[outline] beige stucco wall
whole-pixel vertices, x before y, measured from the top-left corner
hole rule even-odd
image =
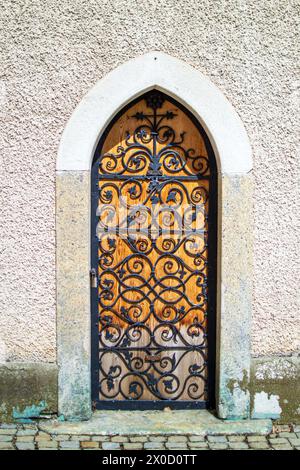
[[[298,259],[295,227],[298,207],[297,180],[299,169],[296,157],[299,122],[297,115],[299,103],[299,81],[296,76],[297,55],[299,51],[296,20],[299,15],[299,3],[295,1],[217,1],[151,0],[135,2],[131,0],[13,1],[0,4],[1,31],[0,120],[1,171],[0,216],[1,238],[0,245],[0,360],[21,361],[54,361],[56,356],[55,337],[55,163],[60,137],[70,115],[83,96],[97,80],[118,65],[131,58],[151,50],[160,50],[185,61],[201,71],[219,87],[234,106],[245,124],[253,148],[255,191],[254,313],[252,335],[253,354],[260,355],[294,352],[300,349],[297,319],[297,275]]]

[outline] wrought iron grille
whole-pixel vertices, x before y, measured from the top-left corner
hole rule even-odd
[[[185,407],[203,407],[213,404],[215,265],[216,180],[215,161],[209,142],[202,128],[187,110],[161,92],[151,91],[121,112],[107,130],[96,150],[92,174],[92,265],[96,269],[98,288],[92,290],[93,339],[92,343],[93,395],[95,407]],[[114,141],[110,130],[127,111],[131,127],[120,142]],[[194,139],[188,138],[192,128],[182,129],[177,121],[179,112],[187,117],[198,134]],[[110,210],[118,201],[118,214],[112,214]],[[201,141],[204,145],[194,148],[189,143]],[[182,220],[182,206],[187,208]]]

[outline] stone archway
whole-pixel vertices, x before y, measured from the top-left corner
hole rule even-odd
[[[59,148],[57,166],[57,324],[59,380],[59,414],[68,419],[88,419],[92,412],[90,369],[91,360],[90,341],[90,281],[89,277],[90,261],[90,176],[92,160],[97,143],[108,123],[128,102],[145,92],[154,88],[165,92],[183,104],[203,126],[210,140],[216,157],[218,169],[219,204],[218,236],[217,355],[216,391],[217,411],[220,418],[233,419],[249,417],[250,403],[249,383],[250,367],[250,340],[252,265],[252,198],[251,177],[252,161],[250,144],[242,122],[233,108],[221,92],[199,72],[180,61],[164,54],[153,52],[132,60],[114,70],[95,85],[77,107],[66,126]]]

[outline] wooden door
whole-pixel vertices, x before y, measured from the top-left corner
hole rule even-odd
[[[126,407],[146,408],[151,407],[203,407],[212,404],[214,365],[214,355],[216,196],[216,174],[214,157],[206,134],[190,113],[171,98],[154,89],[133,102],[118,114],[106,131],[96,150],[92,172],[92,266],[95,271],[95,278],[92,282],[92,385],[95,408]]]

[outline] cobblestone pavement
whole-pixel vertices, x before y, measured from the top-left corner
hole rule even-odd
[[[274,426],[272,433],[267,436],[257,435],[212,435],[202,436],[190,434],[186,435],[157,435],[153,434],[145,435],[100,435],[95,433],[91,435],[51,434],[41,431],[37,425],[19,425],[1,424],[0,429],[0,450],[124,450],[206,450],[300,450],[300,425],[288,425]]]

